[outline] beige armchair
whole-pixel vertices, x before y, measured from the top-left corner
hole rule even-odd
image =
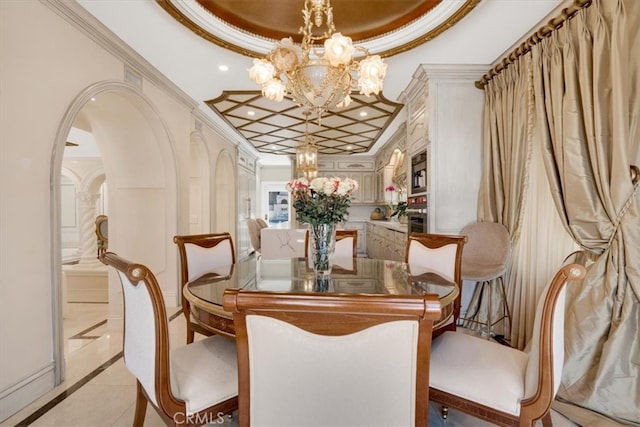
[[[260,227],[256,219],[247,218],[247,223],[251,244],[253,248],[256,252],[261,252],[261,238]]]
[[[503,277],[507,269],[511,251],[510,235],[506,227],[500,223],[486,222],[475,222],[464,227],[460,234],[467,236],[468,240],[462,256],[462,280],[477,282],[481,287],[478,300],[473,313],[466,313],[464,318],[459,319],[467,326],[466,322],[478,324],[486,328],[487,338],[494,335],[493,327],[504,318],[508,320],[509,328],[505,328],[504,339],[509,340],[509,330],[511,326],[511,316],[508,304]],[[492,281],[496,279],[500,282],[502,309],[500,317],[494,318]],[[486,315],[486,320],[477,320],[484,292],[488,291],[486,297],[487,304]]]

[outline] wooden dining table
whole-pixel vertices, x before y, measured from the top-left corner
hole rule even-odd
[[[438,275],[401,262],[366,258],[353,258],[335,259],[330,276],[319,276],[314,273],[307,258],[267,259],[255,255],[232,265],[215,268],[206,272],[185,285],[182,292],[189,303],[193,319],[210,332],[235,338],[235,332],[232,314],[224,310],[222,306],[224,291],[228,288],[281,292],[306,292],[404,295],[433,294],[438,296],[441,304],[441,318],[433,324],[434,336],[446,325],[450,325],[453,319],[453,304],[460,291],[456,284]]]

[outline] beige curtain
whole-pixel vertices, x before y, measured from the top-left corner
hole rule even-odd
[[[511,309],[510,343],[512,347],[523,349],[531,338],[536,305],[539,295],[567,254],[575,250],[576,246],[564,229],[552,202],[541,157],[535,124],[535,108],[531,54],[525,54],[489,82],[485,88],[483,173],[478,214],[479,220],[503,223],[511,232],[512,250],[510,264],[505,277],[508,304]],[[487,318],[486,296],[478,309],[480,289],[476,289],[470,303],[468,312],[478,311],[478,320],[483,321]],[[500,293],[494,289],[493,295],[494,319],[501,315]],[[464,322],[466,327],[478,329],[478,325],[471,322]]]
[[[534,107],[532,85],[531,55],[527,54],[520,57],[503,72],[490,81],[485,88],[484,131],[483,172],[479,196],[478,218],[482,221],[489,221],[502,223],[507,227],[513,240],[517,240],[522,212],[522,207],[525,202],[524,193],[528,170],[532,141]]]
[[[586,408],[627,424],[640,424],[640,211],[637,199],[637,183],[631,182],[630,163],[636,156],[640,135],[640,0],[594,0],[590,7],[582,10],[562,27],[532,49],[538,124],[543,145],[543,154],[552,195],[565,227],[577,243],[597,257],[581,286],[571,286],[566,323],[566,356],[559,399],[572,404],[561,407]]]
[[[520,57],[503,72],[492,79],[485,88],[483,170],[479,196],[478,217],[480,221],[498,222],[506,226],[511,236],[512,246],[518,239],[528,179],[529,159],[531,155],[534,106],[532,84],[531,54]],[[481,289],[477,286],[468,306],[467,313],[476,313],[475,320],[485,322],[488,317],[486,296],[480,296]],[[501,293],[497,287],[499,283],[495,280],[490,284],[493,288],[492,314],[491,318],[496,319],[502,315]],[[478,323],[465,322],[464,327],[479,329]],[[510,293],[508,273],[505,278],[505,286]]]
[[[524,349],[531,338],[537,303],[542,292],[562,263],[566,256],[578,248],[564,228],[551,196],[542,158],[541,148],[538,140],[534,134],[534,145],[530,161],[529,178],[526,188],[527,203],[523,208],[523,213],[518,241],[514,243],[510,268],[507,273],[508,283],[507,294],[512,313],[511,347]]]

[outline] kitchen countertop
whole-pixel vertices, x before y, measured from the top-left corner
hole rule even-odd
[[[400,232],[407,233],[408,229],[407,224],[401,224],[397,222],[384,220],[373,220],[366,218],[350,218],[345,222],[362,222],[369,223],[380,226]]]
[[[367,220],[367,222],[375,225],[380,226],[397,231],[402,232],[407,234],[408,230],[407,224],[403,224],[396,222],[392,221],[378,220]]]

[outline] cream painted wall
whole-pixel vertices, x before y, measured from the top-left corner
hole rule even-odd
[[[106,38],[93,29],[91,37],[55,10],[60,4],[26,1],[0,2],[0,215],[0,422],[52,388],[57,379],[56,364],[60,349],[55,314],[60,308],[60,243],[56,205],[60,193],[49,189],[59,178],[64,140],[78,114],[87,114],[103,154],[109,187],[110,215],[110,233],[115,229],[111,248],[148,262],[158,275],[167,303],[175,305],[178,300],[177,277],[177,254],[171,239],[174,234],[188,231],[190,134],[200,125],[211,169],[218,154],[223,148],[234,154],[236,141],[227,141],[212,124],[193,113],[196,103],[174,87],[163,76],[150,77],[154,71],[133,53],[117,45],[106,49]],[[125,82],[125,65],[141,73],[141,88]],[[78,15],[73,19],[84,23],[85,16],[81,8],[64,6]],[[110,297],[117,300],[119,285],[110,283]],[[118,317],[118,304],[113,300],[109,316]],[[105,104],[89,104],[92,94]],[[155,247],[151,256],[147,255],[148,241]],[[117,114],[121,107],[129,114]],[[119,169],[129,162],[127,170]]]

